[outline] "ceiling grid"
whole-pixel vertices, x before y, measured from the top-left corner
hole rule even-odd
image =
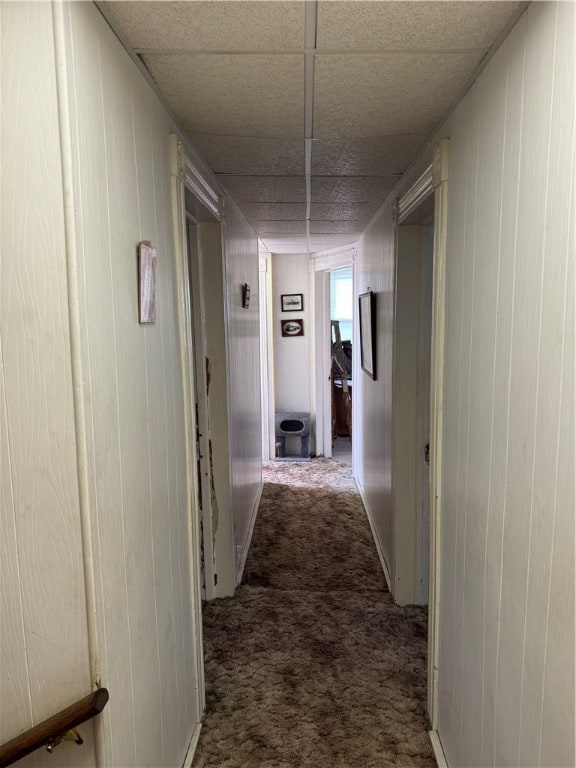
[[[121,38],[137,53],[185,130],[270,251],[287,253],[323,251],[355,242],[391,189],[424,145],[429,135],[470,85],[489,52],[522,13],[527,3],[507,2],[392,0],[183,0],[112,0],[98,4]]]

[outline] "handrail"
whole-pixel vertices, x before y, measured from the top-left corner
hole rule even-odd
[[[0,768],[4,768],[19,760],[40,747],[54,745],[68,732],[72,730],[77,726],[102,712],[109,698],[109,694],[107,688],[100,688],[50,717],[34,726],[0,747]],[[82,743],[81,737],[78,743]]]

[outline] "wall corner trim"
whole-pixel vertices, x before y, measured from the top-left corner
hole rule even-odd
[[[176,134],[172,134],[171,139],[173,146],[173,173],[208,209],[221,222],[223,218],[223,199],[218,190],[214,187],[197,166],[187,151],[182,139],[178,138]]]
[[[448,173],[449,139],[442,139],[435,147],[433,155],[432,175],[433,185],[435,189],[443,182],[448,181]]]
[[[237,568],[236,579],[236,586],[239,586],[242,579],[250,546],[261,500],[263,489],[263,483],[261,483],[254,505],[246,539],[242,552],[241,558]]]
[[[428,732],[436,761],[438,768],[448,768],[448,764],[437,732],[436,730],[432,730]]]
[[[184,760],[182,768],[191,768],[193,762],[201,731],[203,723],[199,722],[195,728]]]

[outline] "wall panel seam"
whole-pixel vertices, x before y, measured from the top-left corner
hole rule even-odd
[[[507,402],[506,411],[507,415],[506,430],[506,453],[504,475],[504,494],[502,514],[502,528],[500,554],[500,576],[498,606],[498,622],[496,660],[495,667],[496,673],[494,695],[494,718],[495,724],[493,738],[493,756],[496,763],[496,740],[498,716],[498,696],[502,607],[503,573],[505,530],[508,490],[508,472],[510,449],[510,421],[511,385],[513,369],[512,362],[513,357],[512,352],[514,340],[514,316],[516,285],[516,273],[518,230],[520,192],[521,186],[521,175],[520,160],[522,156],[523,142],[523,129],[526,63],[526,32],[524,31],[522,68],[523,74],[520,108],[520,124],[517,153],[518,161],[518,175],[516,189],[516,205],[515,215],[513,260],[510,313],[511,318],[510,337],[510,346],[507,387]]]
[[[552,144],[554,90],[556,71],[556,60],[558,5],[556,5],[556,21],[554,33],[554,44],[552,54],[552,68],[548,114],[548,141],[546,163],[546,179],[544,191],[544,206],[542,230],[542,263],[540,273],[540,293],[537,346],[536,357],[537,362],[533,427],[533,436],[529,518],[528,533],[526,578],[524,602],[524,619],[522,649],[522,673],[520,685],[518,743],[517,761],[519,765],[522,742],[522,733],[525,671],[526,659],[526,640],[528,617],[528,602],[530,582],[530,571],[532,563],[532,538],[536,468],[536,461],[538,434],[538,408],[540,388],[541,356],[543,309],[545,268],[546,260],[545,246],[549,207],[550,163]]]

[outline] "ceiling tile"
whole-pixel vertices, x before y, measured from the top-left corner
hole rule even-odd
[[[350,234],[348,235],[311,235],[309,239],[310,245],[310,252],[315,252],[338,247],[349,244],[355,243],[358,239],[357,235]]]
[[[350,203],[382,203],[388,193],[392,188],[399,177],[392,176],[384,177],[312,177],[312,203],[340,203],[344,205]]]
[[[266,220],[279,221],[287,221],[304,220],[306,217],[306,203],[241,203],[241,209],[245,217],[250,221],[262,221]]]
[[[271,136],[296,138],[303,136],[304,106],[304,57],[297,55],[227,55],[184,54],[180,55],[145,55],[143,59],[151,74],[186,130],[193,134],[241,135],[255,137]]]
[[[404,172],[426,139],[426,134],[402,134],[398,135],[350,140],[339,140],[319,139],[312,142],[312,174],[317,175],[330,175],[361,176],[385,175]]]
[[[364,228],[364,224],[357,221],[311,221],[309,227],[310,234],[354,234],[359,236]]]
[[[281,2],[252,2],[248,0],[225,1],[157,2],[131,0],[127,2],[105,2],[104,6],[113,15],[131,46],[136,49],[206,51],[296,49],[303,48],[305,3],[285,0]]]
[[[380,136],[403,133],[423,133],[432,129],[464,87],[481,58],[479,54],[407,54],[403,55],[320,55],[316,57],[315,84],[314,133],[316,138],[355,138]]]
[[[201,136],[197,135],[193,137],[194,143],[215,172],[227,174],[273,175],[302,175],[305,169],[305,152],[303,139],[282,139],[248,138],[225,136]]]
[[[411,2],[384,1],[374,2],[359,0],[344,2],[337,0],[320,0],[318,4],[317,25],[317,46],[324,49],[361,50],[404,49],[449,49],[488,48],[517,11],[519,2]]]
[[[308,241],[306,237],[277,238],[273,237],[261,237],[262,242],[271,253],[291,254],[308,253]]]
[[[345,204],[329,203],[312,203],[310,211],[310,219],[314,221],[324,221],[328,220],[339,221],[347,221],[347,220],[368,222],[376,212],[380,204],[378,201],[374,203],[349,203]]]
[[[262,237],[269,235],[306,235],[306,222],[303,218],[301,221],[257,221],[255,228],[257,233]]]
[[[218,179],[238,203],[247,202],[306,202],[306,188],[304,176],[274,177],[270,176],[243,176],[219,175]]]

